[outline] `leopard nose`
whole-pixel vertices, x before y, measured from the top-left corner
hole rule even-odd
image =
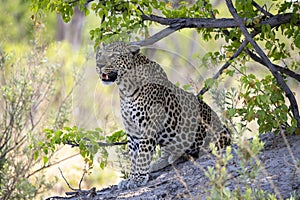
[[[100,74],[102,70],[102,69],[106,67],[108,65],[105,63],[97,63],[97,67]]]

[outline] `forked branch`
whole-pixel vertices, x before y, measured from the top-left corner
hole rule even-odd
[[[247,21],[255,21],[240,18],[230,0],[226,0],[227,6],[231,13],[233,18],[216,19],[214,15],[210,19],[204,18],[166,18],[153,15],[149,15],[142,14],[142,19],[156,22],[162,25],[168,25],[169,27],[161,31],[149,38],[141,41],[132,42],[131,44],[134,44],[142,46],[150,45],[179,30],[185,28],[230,28],[239,27],[245,36],[245,39],[233,56],[232,56],[212,78],[217,79],[225,69],[229,67],[232,60],[240,55],[240,54],[245,48],[248,43],[252,45],[259,56],[258,56],[246,49],[246,52],[251,58],[267,67],[271,72],[285,93],[290,102],[291,109],[295,119],[297,120],[297,126],[300,127],[300,121],[298,105],[294,95],[284,80],[278,72],[279,71],[292,77],[299,81],[300,75],[291,71],[291,70],[275,65],[271,62],[260,47],[256,43],[253,38],[254,37],[261,32],[261,26],[268,24],[272,28],[291,22],[295,14],[291,13],[273,15],[261,7],[256,2],[252,2],[253,6],[262,12],[263,14],[269,18],[260,20],[258,23],[252,23],[245,25]],[[210,88],[203,88],[197,95],[203,94]],[[297,19],[294,25],[299,26],[300,24],[300,19]],[[250,34],[246,28],[252,28],[255,30]],[[224,34],[227,35],[227,31],[225,29]]]
[[[144,46],[151,45],[162,39],[175,32],[182,28],[179,24],[176,24],[171,26],[167,28],[166,28],[159,32],[155,34],[149,38],[148,39],[134,42],[129,43],[135,45]]]
[[[134,42],[130,43],[133,44],[143,46],[150,45],[179,30],[185,28],[218,28],[216,29],[225,28],[230,28],[239,27],[238,23],[232,18],[226,18],[216,19],[215,17],[209,18],[166,18],[154,15],[149,15],[142,14],[142,19],[146,21],[147,20],[151,21],[156,22],[162,25],[168,25],[169,27],[159,32],[147,39],[139,41]],[[267,19],[259,21],[259,25],[264,25],[269,24],[271,28],[277,27],[283,24],[290,23],[293,18],[294,13],[287,13],[285,14],[278,14]],[[258,24],[253,23],[248,25],[247,24],[247,28],[259,27]],[[241,19],[242,23],[245,24],[248,19]],[[300,25],[300,20],[299,18],[295,25]],[[260,28],[255,28],[256,31],[261,32]]]
[[[167,25],[171,26],[175,24],[179,24],[182,28],[219,28],[217,29],[224,28],[230,28],[239,27],[238,23],[236,22],[234,18],[219,18],[219,19],[212,17],[214,18],[166,18],[154,15],[147,15],[143,14],[142,19],[146,21],[147,20],[151,21],[156,22],[162,25]],[[284,14],[280,14],[273,16],[268,17],[270,18],[260,20],[258,23],[251,23],[247,24],[247,28],[254,28],[260,25],[264,25],[268,24],[272,27],[278,26],[282,24],[285,24],[290,22],[294,16],[294,14],[292,13],[288,13]],[[245,25],[247,21],[249,22],[254,20],[251,19],[246,19],[244,18],[240,20],[244,23]],[[296,20],[296,25],[300,25],[300,19]]]
[[[255,61],[267,67],[267,66],[260,57],[255,54],[252,52],[247,48],[245,48],[249,41],[245,40],[243,42],[233,56],[231,56],[229,60],[224,64],[212,78],[213,79],[218,79],[219,77],[223,72],[223,71],[229,67],[231,62],[232,61],[239,56],[243,49],[254,61]],[[287,68],[282,67],[278,65],[273,64],[276,69],[282,73],[283,73],[299,81],[300,83],[300,75],[292,71]],[[252,5],[257,8],[260,12],[264,13],[266,16],[270,16],[273,17],[274,15],[265,10],[261,7],[254,1],[252,1]],[[203,87],[197,95],[202,95],[207,92],[210,88],[209,86],[205,86],[207,87]],[[256,29],[251,33],[251,37],[253,38],[258,34],[259,34],[261,30],[260,29]],[[224,35],[225,35],[229,37],[230,35],[229,31],[225,29],[222,30],[222,31]],[[278,23],[271,23],[271,28],[273,28],[279,26]],[[213,12],[211,12],[211,16],[213,19],[217,19],[216,18]],[[231,39],[234,40],[234,38]]]
[[[256,42],[254,40],[251,35],[248,31],[242,20],[238,15],[233,5],[231,0],[226,0],[227,7],[234,18],[239,25],[240,29],[243,33],[245,37],[253,47],[258,54],[271,72],[277,81],[277,83],[281,86],[290,102],[290,106],[294,117],[297,121],[297,127],[299,127],[300,129],[300,118],[299,114],[298,105],[294,95],[282,77],[266,55]]]
[[[291,77],[295,79],[299,82],[300,82],[300,74],[296,73],[293,71],[289,69],[272,63],[273,65],[276,69],[278,71]],[[267,66],[261,58],[254,53],[252,52],[247,48],[246,47],[245,51],[253,60],[267,67]]]

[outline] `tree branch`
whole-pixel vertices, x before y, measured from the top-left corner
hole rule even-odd
[[[129,43],[135,45],[144,46],[151,45],[169,35],[181,29],[186,28],[232,28],[239,27],[239,24],[232,18],[224,18],[216,19],[213,13],[211,18],[166,18],[155,15],[147,15],[142,12],[141,18],[145,21],[151,21],[156,22],[162,25],[168,25],[169,27],[159,32],[147,39],[139,41]],[[277,27],[283,24],[289,23],[292,19],[294,14],[293,13],[279,14],[274,16],[262,8],[256,3],[253,0],[252,4],[264,14],[270,18],[261,20],[258,24],[254,23],[247,25],[247,28],[254,28],[258,33],[262,30],[256,26],[261,25],[269,24],[271,28]],[[295,25],[300,25],[300,19],[298,19]],[[223,31],[225,35],[229,34],[227,30]],[[241,19],[244,23],[249,20],[245,19]]]
[[[238,24],[231,18],[214,19],[212,18],[166,18],[154,15],[146,15],[144,14],[141,16],[144,21],[151,21],[156,22],[162,25],[165,25],[180,24],[184,27],[181,28],[231,28],[238,27]]]
[[[273,65],[276,69],[277,70],[280,72],[285,74],[295,79],[300,82],[300,74],[298,74],[294,72],[287,68],[285,68],[281,66],[274,64]],[[267,66],[261,58],[254,53],[252,52],[247,48],[246,47],[245,51],[253,60],[267,67]]]
[[[117,146],[118,145],[125,145],[128,143],[126,142],[117,142],[109,143],[101,142],[97,142],[97,144],[101,147]],[[79,147],[79,144],[72,141],[67,141],[66,144],[71,146],[72,147]],[[85,140],[89,141],[88,139]]]
[[[279,66],[274,66],[262,50],[256,43],[252,38],[259,33],[260,33],[261,29],[256,26],[269,24],[271,28],[277,27],[283,24],[288,23],[291,21],[294,15],[293,13],[279,14],[274,16],[262,8],[257,3],[253,1],[252,4],[269,18],[261,21],[257,24],[253,23],[247,26],[249,28],[255,28],[254,32],[250,35],[246,27],[245,22],[248,20],[246,19],[241,19],[236,12],[233,6],[231,1],[226,1],[227,5],[231,13],[234,18],[228,18],[216,19],[212,13],[212,18],[209,19],[205,18],[167,18],[161,17],[154,15],[149,15],[142,14],[142,20],[148,20],[153,21],[159,23],[163,25],[169,25],[169,27],[161,31],[148,39],[142,41],[134,42],[130,44],[136,44],[142,46],[150,45],[158,41],[176,31],[180,29],[187,28],[230,28],[239,27],[242,31],[246,38],[239,48],[235,53],[221,68],[213,77],[213,79],[217,79],[221,75],[224,70],[230,66],[230,61],[239,56],[248,43],[249,41],[256,51],[261,57],[261,59],[254,54],[249,55],[255,60],[260,60],[260,63],[268,67],[271,72],[276,79],[278,83],[285,92],[288,99],[289,99],[291,108],[294,116],[297,121],[297,126],[300,127],[300,120],[297,102],[292,92],[288,86],[278,72],[279,71],[288,75],[294,78],[299,81],[299,75],[287,69],[283,68]],[[197,95],[203,95],[209,88],[205,87]],[[300,19],[298,19],[294,25],[300,26]],[[228,35],[227,31],[223,34]]]
[[[63,174],[62,170],[58,167],[59,170],[62,177],[68,186],[71,190],[75,191],[78,189],[73,188],[69,183]]]
[[[246,39],[241,45],[234,55],[226,62],[212,78],[214,79],[218,79],[219,77],[223,72],[226,69],[230,66],[230,61],[239,56],[243,49],[245,50],[246,53],[254,60],[265,66],[267,65],[256,55],[250,51],[249,50],[248,48],[244,49],[246,46],[248,43],[248,41]],[[286,68],[284,68],[278,65],[273,64],[277,70],[291,77],[296,79],[296,80],[300,81],[300,75]],[[263,13],[268,16],[272,16],[273,18],[273,15],[265,10],[261,7],[254,1],[252,1],[252,5],[254,6]],[[210,88],[211,87],[203,87],[197,95],[202,95],[207,92]],[[256,30],[251,33],[252,38],[256,36],[259,32],[259,30]],[[229,36],[229,32],[225,29],[223,29],[222,32],[227,36]],[[211,16],[214,19],[216,19],[214,14],[212,11]]]
[[[290,102],[290,106],[295,119],[297,120],[297,127],[299,127],[300,129],[300,119],[297,101],[296,101],[295,97],[290,89],[271,62],[260,47],[259,46],[254,40],[248,31],[242,20],[238,15],[233,5],[231,0],[226,0],[227,7],[234,18],[239,25],[240,28],[246,38],[250,43],[258,54],[259,54],[263,61],[267,66],[275,78],[276,78],[277,82],[285,92],[287,97],[288,98]]]
[[[217,19],[213,18],[166,18],[154,15],[149,15],[142,14],[142,19],[146,21],[147,20],[151,21],[156,22],[162,25],[167,25],[171,26],[174,24],[180,24],[181,28],[230,28],[239,27],[239,24],[232,18],[221,18]],[[294,13],[288,13],[284,14],[280,14],[276,15],[264,20],[262,20],[258,23],[261,25],[269,24],[271,27],[275,27],[281,25],[281,24],[285,24],[291,21],[293,17]],[[247,28],[253,28],[258,25],[253,23],[248,25],[247,24]],[[249,20],[247,19],[241,19],[242,23],[245,24],[245,22]],[[300,19],[298,19],[296,25],[300,25]]]
[[[234,19],[230,18],[226,18],[216,19],[212,12],[212,18],[166,18],[154,15],[145,15],[144,12],[141,16],[142,19],[146,21],[148,20],[151,21],[156,22],[162,25],[168,25],[169,27],[159,32],[147,39],[139,41],[132,42],[129,44],[144,46],[151,45],[169,35],[181,29],[186,28],[230,28],[239,27],[238,23]],[[286,14],[280,14],[269,18],[265,20],[261,20],[259,24],[262,25],[269,24],[273,28],[286,23],[290,22],[293,16],[293,13],[288,13]],[[257,32],[261,30],[255,26],[258,24],[251,24],[246,27],[250,28],[256,27]],[[297,22],[300,26],[300,18]],[[243,24],[248,20],[244,19]]]
[[[51,163],[50,163],[47,165],[45,165],[34,171],[27,175],[26,174],[26,178],[29,178],[39,172],[43,170],[56,165],[61,163],[62,162],[63,162],[74,157],[79,155],[79,153],[76,153],[76,154],[66,157],[58,161]]]
[[[255,1],[252,1],[252,5],[258,10],[265,15],[271,17],[275,16],[263,8],[264,7],[266,6],[264,6],[262,7],[256,3]]]
[[[232,60],[239,56],[240,54],[246,46],[248,43],[247,39],[246,41],[245,39],[243,42],[235,53],[230,58],[219,70],[212,78],[216,80],[221,75],[225,69],[227,69],[230,65]],[[197,96],[202,95],[210,89],[210,87],[205,87],[200,90],[200,91],[197,95]]]
[[[166,37],[171,34],[182,28],[180,25],[176,24],[164,29],[161,31],[155,34],[149,38],[148,39],[134,42],[132,42],[129,44],[143,46],[151,45],[165,37]]]

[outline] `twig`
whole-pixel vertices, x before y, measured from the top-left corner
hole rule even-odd
[[[79,153],[75,153],[77,154],[72,155],[62,159],[62,160],[57,161],[53,163],[51,163],[45,166],[43,166],[36,170],[26,176],[26,178],[28,178],[41,171],[48,168],[56,165],[61,163],[62,162],[74,157],[78,155],[79,155]]]
[[[101,147],[107,147],[112,146],[125,145],[127,144],[127,140],[126,142],[117,142],[109,143],[101,142],[97,142],[97,144]],[[73,142],[75,141],[67,141],[66,144],[71,146],[72,147],[78,147],[79,145],[80,144]],[[88,138],[84,138],[84,140],[89,141],[89,139]]]
[[[234,59],[240,55],[240,54],[246,46],[248,43],[247,39],[246,41],[245,39],[238,49],[234,54],[234,55],[230,57],[230,58],[219,70],[212,78],[216,80],[223,72],[224,70],[228,68],[233,60]],[[200,90],[200,91],[197,95],[197,96],[202,95],[210,89],[209,85],[208,87],[205,87]]]
[[[252,5],[256,8],[262,13],[267,16],[271,17],[275,16],[269,12],[259,5],[254,1],[252,1]]]
[[[62,177],[70,189],[74,191],[77,191],[77,189],[74,189],[69,183],[64,176],[62,170],[58,167],[59,170]]]
[[[97,192],[96,193],[96,188],[94,187],[89,190],[81,190],[81,183],[86,173],[86,171],[85,170],[81,178],[79,185],[79,189],[76,189],[72,187],[71,186],[66,179],[63,174],[62,170],[59,168],[58,168],[62,177],[68,186],[72,191],[73,192],[66,192],[66,194],[67,196],[74,195],[71,197],[58,197],[56,196],[47,198],[46,200],[59,199],[67,199],[72,198],[78,196],[82,196],[86,197],[83,199],[90,199],[96,196]]]
[[[299,179],[300,177],[300,170],[298,166],[298,164],[294,155],[294,154],[291,149],[291,146],[288,141],[284,132],[284,130],[280,130],[280,132],[285,144],[286,144],[287,149],[290,155],[293,162],[293,164],[295,168],[296,172],[298,176]]]
[[[79,182],[79,187],[78,185],[79,189],[80,191],[81,189],[81,185],[84,178],[87,172],[86,166],[88,165],[86,163],[83,171],[83,173]]]

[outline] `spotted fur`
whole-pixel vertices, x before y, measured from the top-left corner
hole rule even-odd
[[[169,81],[166,74],[159,64],[150,60],[139,52],[139,47],[126,44],[122,42],[116,42],[98,48],[96,58],[97,66],[97,70],[103,82],[109,84],[114,82],[118,85],[120,97],[121,112],[128,139],[131,166],[129,179],[123,181],[119,184],[119,188],[133,188],[146,184],[149,178],[149,172],[156,171],[162,169],[175,161],[185,153],[198,154],[207,152],[209,143],[214,142],[217,146],[222,147],[230,143],[230,135],[227,129],[220,121],[217,115],[206,103],[199,99],[194,95],[179,88]],[[150,165],[154,151],[158,144],[162,151],[161,156],[157,161]]]

